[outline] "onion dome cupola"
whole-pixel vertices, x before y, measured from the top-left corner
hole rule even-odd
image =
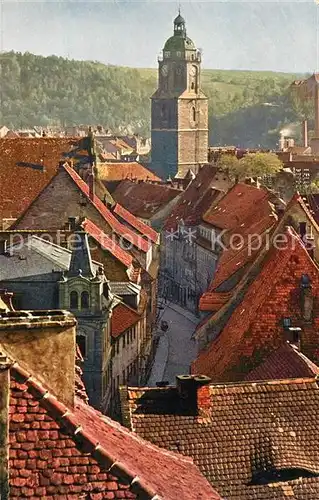
[[[179,14],[174,20],[174,35],[167,40],[164,46],[164,55],[169,53],[170,55],[174,55],[174,53],[179,52],[186,53],[184,52],[189,50],[193,51],[197,51],[194,42],[187,36],[186,29],[186,24],[184,19],[179,12]]]

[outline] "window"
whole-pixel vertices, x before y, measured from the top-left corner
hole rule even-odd
[[[78,309],[78,293],[76,291],[72,291],[70,294],[70,309]]]
[[[81,354],[84,357],[82,358],[86,358],[87,352],[86,340],[86,336],[83,334],[80,334],[76,335],[76,342],[80,350]]]
[[[170,57],[170,51],[165,51],[164,53],[164,57],[168,57],[166,58]]]
[[[177,51],[176,54],[177,57],[181,57],[181,52],[179,51]]]
[[[89,307],[89,293],[87,291],[83,291],[81,295],[81,309],[88,309]]]
[[[195,88],[195,83],[193,82],[191,82],[191,89],[194,90]]]
[[[118,341],[116,341],[116,354],[119,354],[120,342]]]
[[[125,334],[124,332],[123,339],[123,350],[125,348],[126,342]]]
[[[196,110],[194,106],[192,109],[192,119],[195,123],[196,119]]]

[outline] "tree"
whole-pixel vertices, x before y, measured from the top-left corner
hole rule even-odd
[[[280,159],[273,153],[263,153],[259,152],[257,153],[249,153],[239,160],[235,155],[225,155],[220,158],[218,162],[218,167],[228,172],[229,176],[237,181],[245,179],[247,177],[261,177],[265,175],[273,175],[282,169],[283,165]]]
[[[219,159],[217,163],[218,168],[226,172],[232,180],[236,180],[237,182],[242,178],[242,174],[239,160],[238,159],[235,155],[227,154],[226,155],[222,155]]]
[[[263,153],[260,152],[256,153],[249,153],[239,160],[240,166],[240,171],[245,174],[246,177],[260,177],[266,175],[272,175],[278,172],[283,168],[283,164],[276,154],[272,153]]]

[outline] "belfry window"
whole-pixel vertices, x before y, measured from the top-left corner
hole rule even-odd
[[[81,294],[81,309],[88,309],[89,307],[89,293],[87,291],[83,291]]]
[[[72,291],[70,294],[70,309],[78,309],[78,293],[76,291]]]

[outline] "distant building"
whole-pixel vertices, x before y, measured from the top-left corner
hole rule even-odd
[[[166,42],[163,49],[163,54],[159,57],[158,78],[158,88],[151,98],[152,102],[151,123],[151,159],[152,169],[165,179],[169,176],[184,177],[190,168],[197,174],[199,166],[207,162],[208,142],[208,101],[201,89],[200,73],[201,69],[201,54],[196,48],[194,42],[186,35],[186,27],[184,18],[179,14],[174,21],[174,33]]]

